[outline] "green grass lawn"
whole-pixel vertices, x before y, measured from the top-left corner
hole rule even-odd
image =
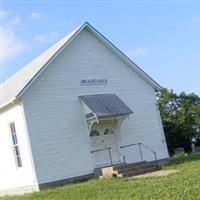
[[[23,196],[7,197],[2,198],[2,200],[36,200],[60,200],[64,199],[69,200],[76,200],[80,199],[87,200],[91,199],[98,200],[109,200],[114,199],[118,200],[135,199],[148,200],[152,199],[161,200],[159,199],[195,200],[200,199],[200,154],[173,159],[169,163],[161,168],[165,169],[175,169],[180,170],[180,172],[164,177],[151,177],[139,179],[130,179],[126,180],[122,179],[104,180],[90,180],[85,182],[74,184],[70,184],[54,188],[45,189],[40,192],[26,195]]]

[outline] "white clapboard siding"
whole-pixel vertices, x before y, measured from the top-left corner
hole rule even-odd
[[[159,159],[168,157],[166,144],[162,142],[163,136],[163,131],[160,125],[159,115],[157,115],[155,93],[154,89],[128,66],[124,63],[87,30],[83,30],[57,57],[30,87],[22,97],[24,105],[36,171],[39,183],[44,183],[86,174],[92,172],[94,167],[90,152],[90,139],[87,132],[83,116],[81,105],[78,96],[83,95],[113,93],[119,96],[134,112],[130,117],[124,121],[121,130],[121,144],[141,142],[151,146],[158,154]],[[84,86],[80,86],[80,80],[85,79],[108,79],[108,85]],[[147,159],[152,160],[151,156]]]
[[[30,151],[28,138],[26,130],[25,122],[23,113],[23,109],[21,105],[18,105],[5,112],[0,114],[0,196],[6,194],[15,193],[17,190],[17,188],[21,188],[21,192],[31,190],[38,190],[37,181],[34,172],[34,167],[32,163],[31,157],[31,153]],[[14,121],[16,130],[19,148],[22,161],[22,167],[18,168],[17,166],[16,159],[13,147],[11,131],[9,124]]]

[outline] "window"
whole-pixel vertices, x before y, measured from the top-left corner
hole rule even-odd
[[[97,130],[92,130],[90,133],[90,137],[97,136],[101,135],[100,134]]]
[[[22,162],[20,152],[17,138],[15,124],[13,121],[11,124],[10,122],[10,127],[12,138],[13,147],[16,160],[17,165],[18,167],[22,167]]]
[[[106,128],[104,132],[104,136],[105,135],[113,134],[114,133],[113,129],[109,128]]]

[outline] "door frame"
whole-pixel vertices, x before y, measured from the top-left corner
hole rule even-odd
[[[93,125],[90,132],[94,130],[96,130],[98,131],[100,135],[99,136],[91,136],[94,137],[91,141],[91,137],[89,134],[90,140],[90,144],[92,152],[93,151],[99,149],[105,149],[105,150],[102,150],[102,158],[103,156],[108,158],[108,162],[104,164],[104,160],[101,164],[101,160],[99,165],[95,159],[95,152],[93,153],[92,158],[95,168],[111,165],[109,157],[109,153],[108,148],[106,151],[106,148],[107,147],[111,147],[110,154],[111,152],[112,164],[118,164],[123,163],[122,159],[119,153],[117,152],[121,152],[119,147],[120,145],[120,130],[118,124],[116,120],[111,120],[113,121],[108,120],[110,121],[103,121],[98,124],[93,124]],[[113,135],[114,139],[114,143],[109,145],[106,144],[106,142],[109,142],[105,140],[109,138],[106,138],[107,136],[110,137],[110,134],[109,136],[104,134],[104,132],[106,128],[110,128],[114,130],[114,134]],[[101,141],[100,142],[99,146],[95,147],[93,146],[92,141],[93,140],[98,139],[96,138],[100,136],[100,137],[101,140],[105,141],[105,144],[107,146],[102,145]],[[99,151],[98,153],[100,153]]]

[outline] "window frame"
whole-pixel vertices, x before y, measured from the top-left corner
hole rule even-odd
[[[95,130],[91,130],[90,133],[90,137],[100,136],[100,132],[98,130],[94,129]],[[92,132],[95,132],[95,134],[92,134]]]
[[[20,168],[24,165],[22,165],[22,161],[19,145],[17,135],[16,129],[15,122],[11,122],[9,123],[11,138],[12,142],[12,146],[15,159],[16,165],[19,169]]]
[[[108,128],[105,129],[103,134],[106,136],[109,135],[113,135],[114,133],[114,132],[113,128],[108,127]],[[106,132],[107,132],[107,133],[106,134]]]

